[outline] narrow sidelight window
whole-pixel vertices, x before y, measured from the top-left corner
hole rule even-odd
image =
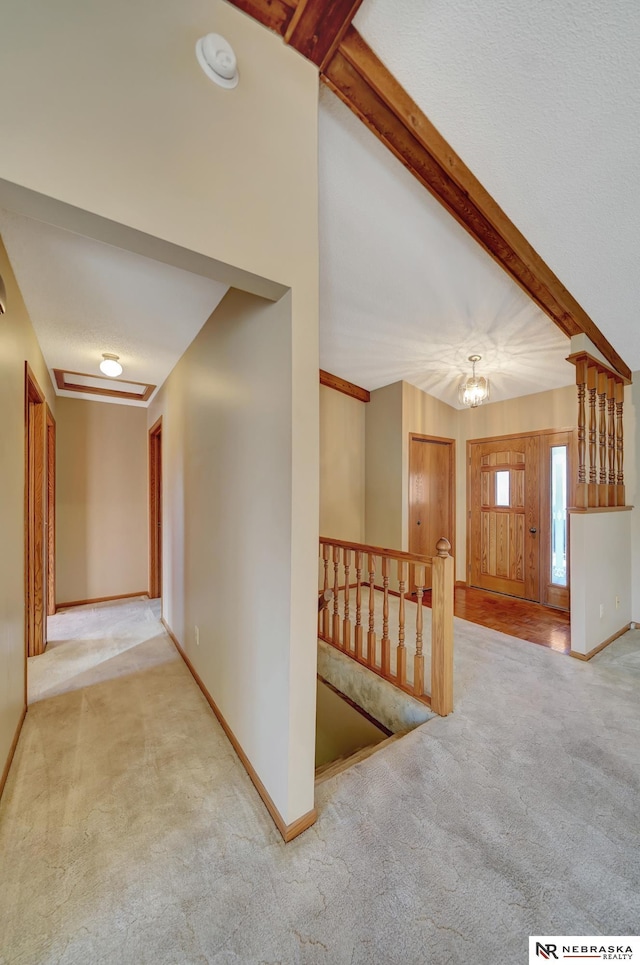
[[[550,502],[551,520],[551,584],[567,587],[567,446],[553,446],[550,451],[550,458],[551,498]]]

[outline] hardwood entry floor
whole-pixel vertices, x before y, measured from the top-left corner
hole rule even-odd
[[[454,596],[454,612],[456,617],[541,645],[561,653],[569,654],[570,649],[570,616],[568,612],[520,599],[484,590],[456,585]],[[424,604],[431,606],[431,590],[424,593]]]

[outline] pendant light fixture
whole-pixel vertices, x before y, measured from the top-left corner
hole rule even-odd
[[[481,376],[476,376],[475,369],[476,363],[480,361],[482,357],[476,354],[469,356],[468,360],[472,363],[472,374],[464,381],[460,385],[458,394],[460,403],[468,407],[473,408],[478,406],[489,399],[489,380]]]
[[[119,362],[119,356],[111,353],[103,353],[102,360],[99,366],[101,372],[108,377],[116,378],[121,374],[123,370],[122,366]]]

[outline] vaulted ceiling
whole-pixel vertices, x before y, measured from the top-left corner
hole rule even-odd
[[[355,26],[438,129],[634,370],[640,369],[640,274],[637,269],[640,233],[640,6],[633,0],[571,0],[530,4],[511,0],[365,0],[354,19]]]
[[[363,0],[231,0],[237,6],[263,22],[320,67],[321,78],[553,320],[565,335],[586,333],[614,367],[627,376],[640,365],[640,337],[633,319],[640,287],[632,265],[640,234],[640,206],[635,188],[640,170],[637,48],[640,37],[640,8],[628,1],[611,6],[603,0],[582,0],[524,8],[520,0],[431,0]],[[322,251],[330,266],[322,272],[323,365],[362,372],[371,387],[394,372],[418,383],[420,375],[403,357],[408,353],[420,361],[427,342],[438,357],[442,323],[451,329],[451,344],[464,326],[456,310],[435,329],[429,311],[439,300],[426,298],[422,325],[418,324],[418,304],[403,284],[385,288],[390,251],[383,241],[377,246],[383,257],[370,259],[368,285],[379,298],[370,298],[362,285],[348,290],[347,273],[358,268],[351,230],[349,246],[334,234],[331,242],[342,258],[329,250],[331,216],[326,215]],[[393,256],[398,265],[419,255],[420,247],[438,249],[440,236],[405,215],[406,239],[386,206],[384,225],[397,242]],[[483,344],[481,332],[487,307],[470,286],[467,295],[467,334],[475,334],[474,351],[491,353],[491,327]],[[345,200],[341,227],[346,228],[348,210],[361,217],[363,189],[354,173],[357,149],[348,161],[342,158],[345,183],[354,182],[354,205]],[[321,106],[321,132],[342,129],[344,145],[349,122],[325,99]],[[336,173],[321,167],[321,198],[330,204]],[[537,377],[535,351],[530,362],[517,352],[516,361],[530,367],[531,380],[516,376],[524,392]],[[359,249],[373,249],[371,218],[364,217]],[[482,287],[491,314],[504,318],[490,283]],[[374,208],[384,209],[384,199],[376,197],[369,164],[362,177],[371,184]],[[367,330],[381,343],[365,361]],[[339,152],[324,146],[324,157],[340,165]],[[432,373],[425,373],[421,383],[434,392]],[[466,291],[464,272],[459,273],[458,288]],[[536,338],[532,324],[522,341]],[[390,325],[401,344],[388,339]],[[390,187],[380,178],[378,195]],[[404,242],[413,234],[413,252]],[[382,355],[391,360],[385,374]],[[402,266],[396,276],[408,280]],[[432,286],[425,276],[422,291]]]
[[[525,7],[519,0],[299,0],[231,0],[320,65],[320,178],[321,366],[371,389],[403,378],[454,405],[456,386],[472,352],[484,356],[480,369],[494,381],[494,398],[507,398],[571,383],[575,370],[565,362],[571,333],[586,330],[610,359],[640,370],[640,328],[634,319],[640,286],[635,260],[640,240],[640,93],[636,52],[640,47],[640,8],[628,1],[582,0]],[[89,369],[103,350],[121,353],[130,377],[159,384],[225,292],[225,286],[74,236],[4,215],[0,227],[50,366]],[[250,51],[237,50],[241,66]]]

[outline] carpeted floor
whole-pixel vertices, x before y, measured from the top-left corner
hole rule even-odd
[[[637,934],[640,921],[640,702],[640,631],[632,631],[587,664],[465,622],[456,620],[456,711],[449,719],[435,719],[317,789],[318,823],[285,847],[207,705],[160,626],[156,604],[135,602],[63,612],[51,621],[52,644],[30,667],[31,706],[0,808],[0,960],[3,964],[190,965],[194,963],[301,963],[305,965],[507,965],[525,961],[529,934]]]

